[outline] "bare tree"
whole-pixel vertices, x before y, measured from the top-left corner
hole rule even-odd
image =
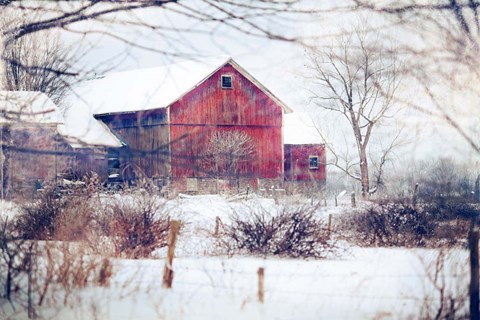
[[[38,91],[46,93],[57,105],[61,105],[64,97],[70,85],[74,80],[75,73],[71,73],[72,64],[76,62],[74,54],[70,53],[62,43],[60,39],[59,33],[52,30],[47,30],[42,32],[34,34],[30,34],[10,42],[11,43],[3,48],[3,52],[1,56],[5,66],[3,82],[3,89],[14,91]],[[3,31],[16,26],[21,26],[28,23],[28,18],[15,16],[13,11],[8,10],[3,10],[0,20],[0,30]]]
[[[253,141],[249,135],[241,131],[220,131],[212,134],[207,143],[206,148],[201,157],[205,171],[213,176],[217,179],[222,178],[228,178],[231,184],[235,179],[238,183],[239,176],[246,171],[247,163],[253,160],[255,153],[255,147]]]
[[[4,58],[6,62],[6,84],[5,89],[15,91],[38,91],[46,93],[57,105],[61,105],[66,92],[73,79],[69,74],[69,58],[66,51],[62,47],[58,39],[51,39],[50,36],[45,37],[41,37],[37,35],[33,35],[18,40],[14,45],[7,48],[4,53]]]
[[[407,101],[412,107],[430,116],[442,119],[447,124],[456,131],[475,152],[480,154],[480,145],[478,124],[471,125],[471,114],[477,113],[480,97],[478,90],[478,80],[480,76],[480,70],[478,66],[478,56],[480,52],[480,0],[451,0],[447,1],[435,0],[424,1],[414,0],[403,3],[391,2],[381,2],[370,0],[355,0],[355,10],[364,10],[371,14],[376,14],[386,22],[381,28],[388,28],[389,24],[408,33],[408,38],[416,40],[406,42],[403,46],[404,54],[408,57],[409,65],[407,69],[410,82],[417,87],[422,88],[424,95],[430,100],[428,104],[416,101]],[[442,96],[445,92],[449,92],[450,97],[454,95],[463,97],[463,101],[453,103]]]
[[[313,85],[311,101],[317,106],[324,110],[338,114],[347,121],[353,137],[356,148],[355,156],[343,159],[345,163],[341,163],[339,154],[331,145],[327,144],[335,159],[332,163],[348,175],[361,183],[362,193],[364,199],[371,190],[371,176],[369,161],[369,149],[373,131],[383,123],[381,122],[394,115],[395,111],[393,98],[399,83],[399,67],[395,54],[384,55],[374,42],[369,41],[364,34],[358,32],[346,37],[341,37],[336,45],[326,49],[318,49],[309,52],[310,67],[310,75]],[[377,183],[381,182],[381,175],[388,156],[394,148],[398,135],[391,144],[383,150],[383,154],[377,163]]]

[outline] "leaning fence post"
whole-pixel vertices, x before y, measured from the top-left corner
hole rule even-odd
[[[260,267],[257,272],[258,276],[258,299],[260,303],[264,303],[264,268],[262,267]]]
[[[172,288],[173,278],[174,273],[172,267],[177,236],[180,228],[180,222],[177,220],[172,220],[171,222],[170,229],[167,242],[168,246],[167,257],[165,261],[165,265],[163,277],[163,282],[162,286],[166,288]]]
[[[480,318],[479,286],[479,251],[478,247],[479,241],[479,237],[480,233],[473,221],[469,236],[470,265],[470,276],[471,274],[469,291],[470,297],[470,320],[479,320]]]
[[[356,196],[354,190],[351,194],[351,203],[352,207],[356,207]]]

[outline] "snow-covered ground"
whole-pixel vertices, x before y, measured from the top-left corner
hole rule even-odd
[[[75,309],[65,308],[54,318],[63,319],[83,319],[96,317],[100,319],[386,319],[424,318],[422,311],[425,306],[436,309],[438,293],[425,275],[426,265],[435,260],[436,251],[430,250],[375,249],[356,249],[345,257],[326,260],[302,260],[244,257],[182,257],[174,260],[175,277],[172,290],[161,288],[164,260],[115,260],[116,273],[109,289],[87,289],[80,295],[82,308],[75,302]],[[455,257],[447,260],[447,264],[451,263],[455,273],[446,275],[446,281],[454,286],[460,286],[459,292],[467,293],[466,252],[455,252]],[[265,303],[259,303],[257,297],[257,271],[259,267],[265,267]],[[466,263],[455,265],[458,260]]]
[[[434,313],[438,305],[439,290],[435,288],[433,266],[440,251],[423,249],[360,248],[351,246],[338,256],[322,260],[310,260],[267,257],[214,255],[212,233],[217,215],[225,222],[232,212],[242,212],[245,208],[262,206],[268,210],[275,210],[278,206],[274,200],[254,197],[246,201],[229,201],[226,197],[212,196],[181,196],[165,203],[165,209],[185,222],[177,244],[176,257],[173,262],[174,278],[172,289],[162,288],[162,278],[165,250],[158,251],[158,259],[142,260],[113,259],[114,273],[109,288],[88,287],[70,299],[68,306],[59,305],[46,317],[57,319],[321,319],[410,319],[424,318],[427,306]],[[455,294],[468,292],[468,253],[462,249],[448,252],[445,258],[445,266],[439,274],[436,284]],[[257,270],[262,266],[265,271],[265,303],[260,303],[257,298],[258,282]],[[339,214],[341,207],[322,207],[319,214],[327,217],[329,213]]]

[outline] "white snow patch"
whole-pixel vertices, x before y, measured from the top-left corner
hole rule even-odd
[[[15,216],[19,213],[19,210],[18,205],[12,202],[4,200],[0,200],[0,221],[5,221],[7,218],[9,222],[10,221],[13,220]]]

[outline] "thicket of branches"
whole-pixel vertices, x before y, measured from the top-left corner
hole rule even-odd
[[[117,199],[106,205],[104,212],[97,212],[95,217],[100,229],[99,231],[100,235],[108,237],[113,245],[113,252],[114,256],[138,259],[151,257],[153,252],[163,247],[167,246],[167,237],[170,226],[170,218],[164,211],[159,198],[150,194],[145,192],[132,198],[128,198],[125,200]]]
[[[77,60],[73,52],[73,48],[67,49],[60,38],[60,34],[52,30],[47,30],[40,33],[30,34],[20,38],[11,41],[1,50],[4,63],[4,73],[1,80],[2,90],[21,91],[39,91],[47,94],[58,106],[63,106],[65,95],[67,94],[71,84],[78,79],[74,79],[74,73],[72,73],[73,65]],[[29,18],[16,15],[16,12],[6,9],[0,9],[2,14],[0,18],[0,32],[6,32],[6,30],[13,28],[17,28],[30,22]]]
[[[14,318],[27,316],[31,319],[44,317],[42,306],[48,305],[48,308],[62,308],[77,304],[76,296],[80,291],[88,286],[109,286],[111,277],[114,271],[111,262],[107,257],[93,256],[90,248],[81,243],[51,241],[45,242],[33,241],[25,239],[16,225],[4,219],[0,219],[0,297],[4,299],[0,312],[0,316],[7,318]]]
[[[253,172],[248,172],[251,167],[251,163],[255,157],[255,146],[251,137],[243,131],[220,131],[212,134],[208,140],[205,148],[201,155],[203,167],[206,173],[216,178],[222,178],[229,179],[231,183],[239,179],[242,175],[246,176]]]
[[[335,240],[328,229],[327,223],[316,216],[317,208],[284,208],[275,213],[261,208],[251,208],[245,213],[232,215],[230,224],[224,226],[222,244],[235,252],[254,254],[281,256],[297,258],[324,258],[337,251]]]
[[[430,247],[441,248],[465,245],[471,224],[471,219],[480,215],[480,210],[476,204],[464,203],[465,199],[457,198],[449,198],[442,202],[432,198],[429,202],[413,203],[411,198],[387,198],[370,203],[365,207],[354,211],[341,217],[339,225],[340,232],[351,242],[364,246],[387,247]]]

